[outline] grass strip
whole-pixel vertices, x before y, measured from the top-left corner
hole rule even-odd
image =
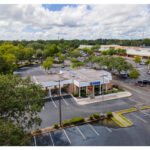
[[[114,117],[110,118],[121,127],[126,127],[126,126]]]
[[[138,110],[135,108],[129,108],[131,109],[127,109],[116,112],[118,114],[122,114],[131,112],[136,111]]]
[[[140,106],[142,107],[138,107],[141,109],[150,109],[150,106]]]

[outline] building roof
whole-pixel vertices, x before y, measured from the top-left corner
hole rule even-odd
[[[107,77],[104,77],[104,83],[110,82],[108,81],[113,79],[112,78],[111,73],[110,73],[106,71],[100,70],[89,69],[81,68],[83,69],[79,69],[68,71],[70,70],[65,70],[61,71],[61,74],[52,74],[37,76],[31,77],[31,79],[32,81],[42,85],[44,87],[59,85],[59,81],[61,81],[61,85],[66,84],[70,84],[74,80],[76,85],[79,86],[87,86],[91,84],[89,83],[98,82],[103,82],[103,75],[107,75]]]

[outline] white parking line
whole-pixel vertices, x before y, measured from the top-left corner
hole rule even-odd
[[[150,118],[150,114],[147,113],[140,110],[138,110],[146,116],[149,116]]]
[[[63,128],[64,133],[68,140],[71,145],[71,141],[67,134],[65,130]]]
[[[52,142],[53,146],[55,146],[54,143],[54,142],[52,138],[51,133],[49,131],[49,135]]]
[[[62,95],[61,97],[67,106],[69,105],[63,97]]]
[[[57,106],[54,101],[52,97],[50,97],[52,101],[55,108],[57,108]]]
[[[79,128],[76,126],[76,128],[79,132],[85,141],[86,138]]]
[[[112,132],[112,130],[110,128],[106,127],[105,128],[107,131]]]
[[[34,142],[35,146],[37,146],[36,139],[35,135],[34,137]]]
[[[138,119],[144,122],[145,123],[146,123],[148,122],[144,119],[140,117],[135,114],[131,114],[134,116]]]
[[[97,136],[99,136],[99,134],[91,124],[88,124],[89,127],[94,131]]]

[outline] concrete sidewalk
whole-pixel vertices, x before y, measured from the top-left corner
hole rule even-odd
[[[104,95],[104,99],[103,101],[103,96],[102,95],[100,96],[95,96],[95,99],[90,99],[90,97],[86,98],[78,99],[74,97],[73,97],[77,103],[77,104],[82,105],[91,104],[92,103],[101,102],[105,101],[118,99],[121,98],[128,97],[132,95],[130,92],[127,91],[123,92],[115,93]]]

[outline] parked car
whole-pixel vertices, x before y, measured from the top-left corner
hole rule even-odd
[[[146,74],[150,75],[150,70],[146,72],[148,73]]]
[[[143,84],[149,84],[149,80],[143,80]]]
[[[141,65],[145,65],[145,62],[143,61],[139,64]]]
[[[121,77],[124,79],[126,79],[130,76],[127,74],[121,74]]]

